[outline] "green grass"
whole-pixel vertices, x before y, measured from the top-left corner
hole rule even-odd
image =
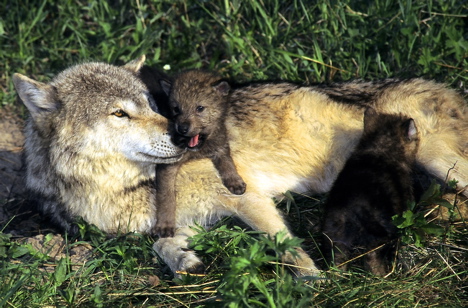
[[[72,64],[90,59],[120,64],[143,54],[148,55],[148,63],[162,66],[168,64],[174,69],[201,67],[219,70],[225,75],[243,79],[288,79],[314,82],[344,80],[357,77],[371,79],[392,76],[424,76],[464,87],[467,78],[468,60],[467,20],[468,10],[466,1],[455,0],[443,1],[394,1],[387,0],[371,1],[316,1],[316,5],[304,0],[282,1],[275,0],[253,1],[126,1],[122,0],[85,2],[69,0],[56,1],[40,0],[1,1],[0,10],[3,14],[0,20],[0,85],[4,90],[1,98],[2,104],[12,104],[14,93],[10,78],[13,73],[19,72],[45,80]]]
[[[284,79],[307,82],[326,82],[363,78],[368,79],[419,76],[438,80],[467,93],[468,69],[468,2],[459,0],[416,0],[337,1],[273,0],[251,1],[232,0],[218,1],[123,1],[32,0],[14,1],[0,0],[0,99],[2,106],[17,107],[18,112],[25,112],[16,101],[11,76],[17,71],[44,82],[72,64],[93,60],[122,64],[145,53],[149,64],[161,67],[168,64],[172,71],[188,68],[209,68],[238,80]],[[356,268],[346,274],[334,269],[332,282],[319,285],[293,280],[276,258],[296,243],[259,237],[257,233],[244,230],[229,220],[212,230],[202,230],[194,243],[208,268],[207,275],[174,280],[167,268],[155,258],[151,250],[152,238],[138,235],[124,235],[110,239],[91,227],[84,224],[82,238],[69,238],[65,250],[67,257],[57,261],[46,253],[39,253],[16,237],[0,232],[0,306],[10,307],[69,306],[125,307],[134,306],[172,307],[221,306],[282,307],[370,307],[459,307],[468,305],[467,285],[468,229],[465,223],[444,223],[442,235],[426,237],[421,248],[408,240],[401,246],[395,271],[388,278],[378,278]],[[321,207],[322,197],[315,199],[296,195],[280,205],[287,214],[295,233],[305,240],[303,244],[320,264],[321,256],[314,239],[318,238]],[[92,258],[84,264],[73,264],[69,252],[81,242],[92,246]],[[419,229],[404,234],[409,237]]]

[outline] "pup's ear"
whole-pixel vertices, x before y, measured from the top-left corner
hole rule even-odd
[[[218,83],[214,85],[213,84],[213,88],[217,91],[223,96],[229,95],[228,94],[230,90],[230,86],[227,81],[222,81]]]
[[[145,55],[143,55],[138,58],[131,61],[124,65],[123,68],[134,73],[138,73],[144,64],[146,58]]]
[[[57,110],[59,108],[60,104],[57,97],[57,93],[55,87],[31,79],[23,75],[17,73],[13,75],[13,82],[20,98],[28,109],[32,117],[34,118],[45,112],[49,112]]]
[[[172,85],[170,81],[165,79],[160,79],[159,82],[161,86],[161,87],[168,97],[170,94],[170,92]]]
[[[418,137],[418,132],[417,128],[413,119],[408,119],[408,120],[403,123],[405,124],[403,124],[406,130],[408,140],[411,141],[416,140]]]

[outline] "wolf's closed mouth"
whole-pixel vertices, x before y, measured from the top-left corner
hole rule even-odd
[[[155,158],[159,160],[179,160],[182,156],[185,151],[183,153],[172,156],[163,157],[159,156],[151,155],[146,153],[140,152],[138,153],[141,154],[143,156],[153,159]]]

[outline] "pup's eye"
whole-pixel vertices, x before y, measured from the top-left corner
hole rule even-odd
[[[115,116],[120,118],[123,117],[129,117],[129,115],[125,112],[122,110],[120,109],[112,113]]]
[[[196,111],[199,112],[203,112],[205,108],[204,106],[197,106]]]
[[[173,110],[174,115],[176,115],[180,114],[180,109],[178,107],[174,107]]]

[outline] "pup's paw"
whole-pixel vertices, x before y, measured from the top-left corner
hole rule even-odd
[[[246,183],[239,177],[231,177],[233,178],[228,178],[223,180],[223,183],[230,192],[237,195],[241,195],[245,193],[246,189]]]
[[[161,224],[157,223],[153,228],[151,233],[153,234],[151,235],[156,235],[160,237],[161,238],[174,237],[175,231],[175,224]]]

